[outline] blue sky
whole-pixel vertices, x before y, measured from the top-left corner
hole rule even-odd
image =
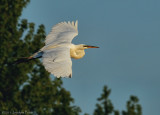
[[[95,108],[96,100],[102,92],[103,85],[107,85],[112,91],[110,97],[115,107],[115,109],[124,110],[126,102],[129,98],[130,95],[136,95],[140,100],[140,104],[143,106],[143,115],[158,115],[160,112],[160,99],[159,101],[160,93],[160,6],[160,0],[87,0],[83,1],[79,0],[31,0],[30,4],[24,10],[21,19],[26,18],[30,22],[34,22],[37,26],[41,24],[45,25],[47,35],[52,27],[52,26],[62,21],[73,21],[78,20],[79,22],[78,28],[79,34],[73,41],[74,44],[82,44],[95,45],[101,47],[98,49],[87,49],[85,57],[79,60],[73,60],[73,75],[72,79],[63,79],[63,86],[70,91],[72,96],[75,100],[75,104],[81,107],[82,111],[87,113],[92,114]]]

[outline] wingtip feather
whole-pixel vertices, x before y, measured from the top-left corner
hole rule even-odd
[[[78,20],[76,20],[75,25],[75,26],[78,30]]]

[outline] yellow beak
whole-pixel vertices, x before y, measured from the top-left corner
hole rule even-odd
[[[85,47],[90,48],[100,48],[96,46],[85,45]]]

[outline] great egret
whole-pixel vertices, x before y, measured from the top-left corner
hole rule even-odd
[[[63,22],[59,23],[53,27],[51,31],[47,36],[45,40],[45,46],[31,56],[27,58],[16,61],[19,62],[17,63],[22,62],[38,58],[42,58],[42,62],[46,70],[58,78],[61,77],[72,77],[72,63],[71,58],[78,59],[82,58],[85,54],[85,53],[84,49],[93,48],[99,48],[99,47],[81,44],[79,45],[75,45],[71,43],[72,39],[76,36],[78,35],[78,21],[74,22],[73,21],[71,22]]]

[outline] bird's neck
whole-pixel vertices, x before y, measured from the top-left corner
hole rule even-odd
[[[71,58],[78,59],[82,58],[85,54],[85,51],[83,50],[76,50],[70,49],[70,54]]]

